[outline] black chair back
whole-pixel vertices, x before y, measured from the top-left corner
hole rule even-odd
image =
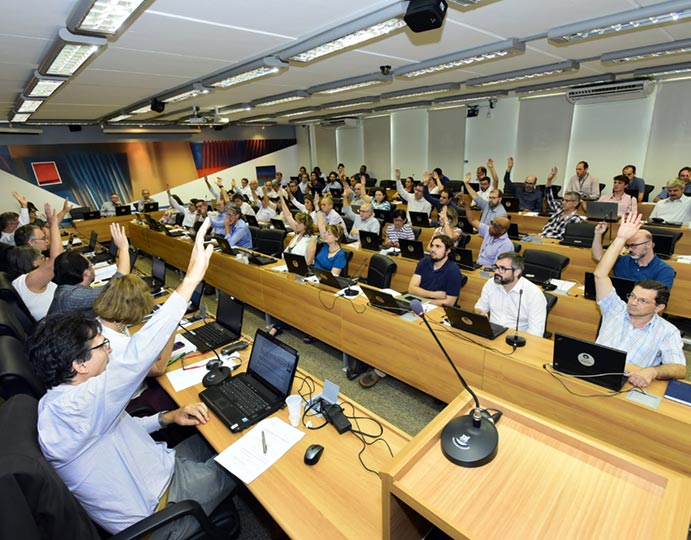
[[[9,251],[15,247],[15,246],[0,241],[0,271],[6,272],[10,270],[8,264],[8,259],[7,255]]]
[[[17,394],[26,394],[39,399],[46,391],[45,386],[35,374],[25,353],[24,344],[12,336],[0,336],[0,397],[6,400]]]
[[[560,279],[562,270],[567,266],[570,260],[568,257],[559,254],[544,250],[534,249],[526,249],[523,255],[525,266],[524,277],[535,283],[542,283],[552,278]]]
[[[26,334],[30,333],[36,323],[36,321],[13,286],[9,278],[9,275],[0,271],[0,299],[7,303],[11,307],[16,318],[23,328]]]
[[[377,287],[381,289],[390,288],[393,273],[397,270],[397,264],[387,256],[379,254],[375,254],[370,258],[367,277],[367,284]]]
[[[253,249],[266,255],[270,255],[276,257],[280,257],[283,252],[285,237],[287,233],[285,230],[277,229],[269,229],[266,228],[257,230],[256,243],[253,242]]]
[[[547,331],[547,321],[550,312],[556,304],[558,300],[558,296],[543,291],[546,301],[546,316],[545,329],[543,337],[547,339],[551,339],[552,333]]]
[[[27,333],[18,321],[10,304],[4,301],[0,300],[0,336],[11,336],[23,342],[26,340]]]

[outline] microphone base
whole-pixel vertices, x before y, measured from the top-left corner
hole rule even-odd
[[[505,340],[507,344],[511,346],[516,348],[525,346],[526,344],[526,340],[524,337],[517,335],[509,335],[511,336],[507,336]]]
[[[498,446],[498,433],[495,425],[484,416],[480,422],[479,427],[475,427],[472,415],[464,415],[450,421],[444,428],[441,435],[441,445],[444,456],[453,463],[462,467],[471,468],[480,467],[492,461],[496,455]]]
[[[358,295],[360,293],[356,290],[351,288],[348,288],[343,291],[343,295],[346,297],[354,297]]]

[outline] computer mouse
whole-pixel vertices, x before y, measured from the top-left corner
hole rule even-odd
[[[556,285],[552,283],[548,280],[549,281],[545,281],[542,285],[544,291],[553,291],[557,289],[557,285]]]
[[[316,464],[320,459],[323,453],[324,449],[323,445],[315,444],[311,444],[307,449],[304,456],[304,463],[311,466]]]
[[[230,377],[231,371],[228,367],[222,366],[211,369],[204,377],[202,381],[203,386],[207,388],[217,385],[221,383],[225,380]]]

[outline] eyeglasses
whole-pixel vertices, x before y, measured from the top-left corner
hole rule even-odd
[[[495,196],[490,196],[489,199],[491,200],[495,200],[500,198],[496,196]]]
[[[562,198],[563,202],[579,202],[575,199],[568,199],[564,198],[563,200]]]
[[[489,224],[496,229],[502,229],[502,230],[506,228],[506,227],[493,221]]]
[[[39,237],[34,237],[30,239],[33,241],[47,241],[47,236],[43,235],[45,236]]]
[[[630,301],[634,301],[644,305],[654,304],[655,302],[647,299],[638,297],[633,293],[629,293],[626,298]]]
[[[516,270],[515,268],[511,267],[506,267],[500,266],[496,264],[492,266],[492,270],[495,272],[499,272],[504,273],[511,271],[512,272]]]
[[[98,345],[95,346],[90,348],[89,351],[91,351],[103,348],[110,347],[110,341],[108,338],[104,338],[104,341]]]
[[[625,244],[625,246],[624,247],[630,250],[631,249],[635,247],[641,246],[646,244],[651,240],[646,240],[646,241],[638,243],[630,244]]]

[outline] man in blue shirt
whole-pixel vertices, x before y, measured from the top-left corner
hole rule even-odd
[[[671,266],[657,257],[653,249],[654,245],[652,235],[648,230],[641,229],[632,237],[628,241],[624,247],[630,250],[628,254],[619,256],[614,265],[613,276],[621,278],[631,279],[637,282],[643,280],[653,280],[663,283],[668,289],[672,288],[675,276],[675,271]],[[592,248],[592,258],[599,262],[603,256],[602,238],[607,229],[607,224],[603,222],[596,225]]]
[[[225,237],[231,247],[241,247],[243,248],[252,249],[252,241],[251,232],[246,222],[241,219],[241,210],[235,207],[230,207],[227,211],[227,215],[225,221]]]
[[[643,202],[643,198],[645,193],[645,182],[643,179],[636,176],[636,167],[630,164],[625,166],[622,170],[622,174],[629,179],[629,183],[627,189],[630,191],[636,190],[637,192],[636,198],[638,203]]]
[[[453,247],[453,240],[445,235],[438,235],[433,238],[430,247],[430,254],[419,262],[413,275],[410,280],[408,288],[409,293],[420,297],[430,299],[430,304],[454,306],[460,292],[462,276],[456,264],[447,257]]]
[[[521,211],[542,212],[543,196],[542,192],[537,187],[537,177],[531,175],[526,177],[523,186],[513,184],[511,180],[511,171],[514,165],[514,159],[509,157],[506,171],[504,177],[504,189],[505,193],[513,193],[519,200],[519,206]],[[548,178],[551,180],[553,175]]]

